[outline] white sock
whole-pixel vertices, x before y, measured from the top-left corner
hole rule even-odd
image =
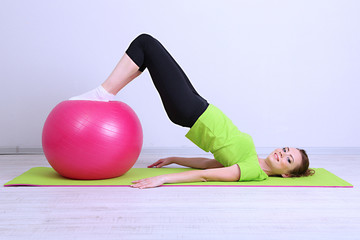
[[[92,90],[81,95],[70,98],[69,100],[85,100],[102,101],[110,101],[114,99],[115,97],[116,96],[108,92],[100,85],[100,86]]]

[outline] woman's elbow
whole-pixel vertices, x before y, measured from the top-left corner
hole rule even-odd
[[[220,168],[214,169],[205,170],[203,176],[203,178],[207,181],[214,181],[231,182],[235,182],[239,181],[240,177],[240,169],[238,165],[232,165],[234,166]]]
[[[206,162],[205,169],[221,168],[225,167],[219,162],[215,159],[210,159]]]

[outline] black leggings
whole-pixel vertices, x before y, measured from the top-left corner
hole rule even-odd
[[[207,101],[198,94],[181,68],[158,40],[147,34],[142,34],[132,41],[126,53],[134,62],[138,66],[140,71],[144,71],[147,67],[155,86],[160,95],[163,104],[169,118],[172,122],[178,125],[191,128],[196,121],[209,105]]]

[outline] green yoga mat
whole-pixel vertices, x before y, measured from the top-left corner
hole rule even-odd
[[[31,169],[10,181],[5,184],[4,187],[25,186],[52,187],[129,187],[132,181],[140,179],[164,174],[175,173],[192,170],[188,168],[134,168],[130,170],[122,176],[116,178],[101,180],[74,180],[63,177],[49,167],[37,167]],[[207,186],[218,187],[298,187],[337,187],[348,188],[354,186],[322,168],[316,168],[316,172],[313,176],[297,178],[270,177],[266,180],[262,181],[238,182],[206,182],[186,183],[166,184],[162,186],[194,186],[203,187]]]

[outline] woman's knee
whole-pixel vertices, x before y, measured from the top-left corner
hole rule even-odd
[[[141,34],[134,40],[136,40],[142,43],[148,44],[150,42],[156,41],[155,40],[151,35],[144,33],[142,34]]]

